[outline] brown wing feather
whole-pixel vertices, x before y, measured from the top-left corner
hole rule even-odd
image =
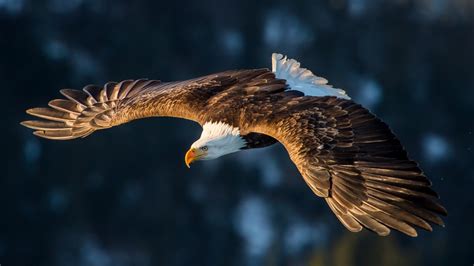
[[[416,227],[431,231],[430,223],[444,225],[439,215],[447,215],[446,209],[439,204],[437,194],[430,188],[431,184],[417,164],[409,159],[405,150],[387,125],[361,106],[351,101],[330,97],[295,97],[273,96],[274,103],[271,108],[260,108],[253,111],[266,113],[266,119],[250,119],[246,124],[253,124],[248,130],[272,136],[283,144],[308,185],[317,196],[324,197],[330,208],[347,229],[356,233],[365,227],[381,235],[387,235],[392,228],[411,236],[417,236]]]
[[[118,107],[124,99],[131,98],[131,92],[141,90],[146,87],[153,88],[159,87],[161,83],[158,81],[138,80],[137,82],[131,83],[126,81],[119,83],[110,82],[101,87],[89,85],[80,90],[63,89],[59,92],[67,99],[56,99],[49,102],[49,107],[41,108],[34,108],[27,110],[28,114],[44,119],[45,120],[35,120],[25,121],[20,124],[33,129],[35,129],[34,134],[40,137],[58,140],[67,140],[87,136],[97,130],[111,127],[118,124],[113,121],[118,116],[126,116],[126,114],[121,113]],[[122,100],[117,96],[122,95]],[[146,85],[138,88],[138,85]]]
[[[244,91],[235,88],[250,88],[257,86],[262,90],[268,90],[284,87],[284,81],[275,83],[274,74],[267,69],[257,69],[253,70],[242,70],[228,71],[179,82],[163,83],[159,81],[142,79],[138,80],[126,80],[118,83],[110,82],[102,86],[89,85],[80,90],[64,89],[59,92],[67,99],[57,99],[49,102],[49,107],[28,109],[27,113],[44,120],[23,121],[22,125],[35,130],[34,134],[44,138],[60,140],[67,140],[87,136],[97,130],[109,128],[136,119],[155,116],[166,116],[177,117],[192,120],[202,124],[211,118],[214,112],[207,112],[214,101],[218,103],[222,99],[238,95],[242,96]]]

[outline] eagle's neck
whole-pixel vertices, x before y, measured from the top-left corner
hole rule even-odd
[[[246,146],[245,140],[241,137],[239,128],[230,125],[223,122],[214,122],[206,122],[203,126],[203,130],[201,136],[197,141],[193,143],[192,147],[200,147],[205,145],[209,147],[209,159],[213,159],[221,156],[227,154],[239,151]]]

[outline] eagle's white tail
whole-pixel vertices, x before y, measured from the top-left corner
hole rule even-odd
[[[281,54],[273,53],[272,56],[272,70],[275,74],[277,78],[286,80],[291,89],[300,91],[309,96],[334,96],[346,99],[351,99],[344,90],[333,88],[325,78],[316,76],[308,69],[300,67],[300,63],[293,59],[289,59]]]

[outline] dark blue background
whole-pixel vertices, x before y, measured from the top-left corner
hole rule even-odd
[[[2,110],[3,173],[0,180],[0,264],[5,265],[327,265],[469,265],[473,264],[474,166],[473,153],[474,107],[474,2],[467,0],[413,0],[371,1],[367,0],[231,1],[204,0],[191,2],[178,1],[34,0],[0,0],[0,79]],[[138,121],[73,141],[59,142],[38,139],[18,123],[27,118],[24,109],[46,105],[50,99],[59,97],[60,88],[80,88],[88,83],[102,84],[110,80],[143,78],[179,80],[228,69],[270,67],[271,52],[281,52],[297,59],[306,67],[323,76],[389,123],[413,158],[422,166],[449,212],[445,228],[435,227],[433,233],[422,232],[414,239],[395,232],[383,238],[366,231],[356,234],[347,232],[322,200],[312,194],[281,146],[230,155],[215,161],[194,164],[189,171],[184,164],[184,153],[200,133],[200,126],[189,121],[161,118]]]

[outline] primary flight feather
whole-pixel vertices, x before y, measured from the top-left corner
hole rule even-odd
[[[66,98],[49,101],[49,107],[28,109],[27,113],[42,119],[21,122],[25,126],[35,130],[33,134],[47,139],[66,140],[89,136],[95,131],[112,127],[140,118],[165,116],[194,120],[203,127],[201,137],[193,143],[184,158],[187,165],[195,161],[212,159],[241,150],[268,146],[278,142],[282,143],[308,185],[317,196],[324,198],[331,209],[346,228],[354,232],[367,228],[382,236],[389,234],[391,228],[412,236],[417,236],[416,227],[432,231],[431,224],[444,225],[440,215],[447,215],[446,209],[438,202],[438,196],[431,188],[431,183],[415,162],[409,159],[405,150],[386,124],[360,105],[353,102],[345,92],[328,85],[326,80],[301,67],[299,63],[280,54],[272,54],[272,69],[259,69],[227,71],[190,80],[174,82],[162,82],[155,80],[128,80],[117,83],[109,82],[102,87],[90,85],[81,90],[64,89],[59,92]]]

